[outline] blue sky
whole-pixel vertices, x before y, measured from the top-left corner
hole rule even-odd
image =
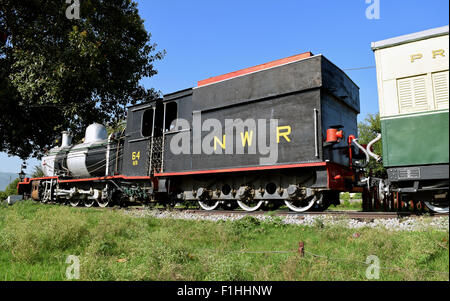
[[[168,53],[163,60],[155,63],[159,73],[152,78],[141,80],[144,86],[153,87],[165,94],[196,85],[198,80],[252,66],[307,51],[324,55],[342,69],[375,66],[373,54],[370,48],[371,42],[449,24],[449,0],[380,0],[380,19],[366,19],[367,0],[327,0],[317,1],[305,0],[273,1],[265,0],[189,1],[183,0],[161,1],[140,0],[138,6],[147,30],[152,33],[152,41],[157,43],[159,50],[165,49]],[[369,113],[378,113],[376,77],[375,69],[345,71],[360,88],[361,110],[360,121]],[[0,171],[17,172],[20,168],[21,161],[17,158],[10,158],[0,153]],[[30,169],[39,162],[33,159],[29,161]]]

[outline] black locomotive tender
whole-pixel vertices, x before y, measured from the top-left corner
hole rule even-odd
[[[324,210],[331,204],[339,204],[339,191],[362,191],[361,172],[365,157],[359,155],[358,143],[351,143],[357,133],[357,115],[360,109],[359,89],[345,73],[323,56],[304,53],[295,56],[201,81],[196,87],[165,95],[162,99],[129,107],[126,128],[123,133],[113,133],[107,137],[105,128],[97,123],[88,127],[84,143],[72,146],[70,135],[63,132],[63,144],[51,150],[43,159],[42,163],[46,176],[42,178],[26,179],[18,185],[19,193],[44,202],[69,202],[72,206],[97,204],[102,207],[129,201],[173,206],[177,203],[196,201],[205,211],[220,208],[234,209],[240,206],[243,210],[252,211],[262,208],[275,208],[284,203],[293,211]],[[232,129],[233,137],[225,137],[225,119],[234,120],[255,120],[259,127],[252,133],[246,126]],[[259,144],[256,131],[266,130],[266,146],[276,137],[276,154],[248,151]],[[211,132],[194,130],[196,126],[209,119],[219,120],[224,132],[212,139]],[[171,149],[171,139],[179,139],[181,133],[188,138],[189,153],[175,154]],[[205,142],[215,147],[215,152],[209,155],[198,151]],[[243,155],[236,153],[237,143],[245,144]],[[276,128],[270,128],[270,119],[279,120]],[[269,162],[272,154],[276,159]]]

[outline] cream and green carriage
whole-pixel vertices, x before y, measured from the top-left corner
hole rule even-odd
[[[432,210],[438,212],[448,212],[449,160],[449,26],[429,30],[372,43],[372,48],[375,54],[377,74],[380,113],[383,143],[383,163],[388,172],[389,188],[392,192],[397,193],[406,201],[423,201]]]

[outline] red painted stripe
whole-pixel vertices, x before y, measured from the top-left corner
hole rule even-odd
[[[118,175],[116,176],[99,177],[93,178],[74,179],[68,180],[61,180],[60,181],[58,177],[47,177],[35,178],[31,178],[26,181],[18,183],[18,185],[21,184],[28,184],[32,181],[36,180],[57,179],[58,183],[82,182],[89,181],[99,180],[118,179],[139,180],[150,180],[153,178],[149,176],[128,176]]]
[[[37,180],[41,180],[54,179],[58,179],[58,177],[54,176],[52,177],[47,177],[31,178],[24,178],[26,179],[22,182],[19,182],[18,185],[23,184],[28,184],[32,181]]]
[[[316,162],[312,163],[306,163],[290,164],[282,165],[264,166],[248,167],[240,168],[220,169],[212,170],[190,171],[183,172],[161,173],[157,173],[153,174],[157,177],[168,176],[193,175],[198,174],[223,173],[236,172],[252,171],[263,170],[284,169],[289,168],[308,167],[321,166],[326,166],[328,162]]]
[[[306,52],[300,54],[281,59],[262,64],[255,66],[243,69],[229,73],[209,78],[204,80],[198,81],[198,87],[199,87],[228,79],[258,71],[278,66],[310,57],[313,55],[311,52]]]

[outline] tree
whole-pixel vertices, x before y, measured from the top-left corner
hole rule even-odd
[[[21,179],[17,178],[9,184],[8,185],[4,191],[0,191],[0,201],[6,200],[8,196],[17,194],[17,185]]]
[[[157,73],[152,63],[163,58],[164,51],[156,51],[156,44],[150,43],[151,35],[145,30],[143,21],[139,15],[136,3],[130,0],[80,0],[80,19],[68,19],[65,14],[69,5],[64,1],[32,0],[28,1],[0,0],[0,30],[7,43],[0,43],[0,102],[2,109],[0,113],[0,151],[4,151],[11,155],[17,155],[24,159],[30,156],[40,157],[45,149],[49,148],[52,141],[59,136],[61,131],[69,129],[75,134],[74,141],[81,139],[87,125],[93,122],[106,123],[114,123],[125,118],[125,107],[130,104],[151,100],[159,96],[158,92],[153,89],[145,89],[139,82],[144,77],[151,77]]]
[[[35,178],[44,177],[44,173],[42,167],[38,165],[34,166],[32,175],[30,176],[33,178]]]
[[[381,125],[379,113],[374,115],[368,114],[364,121],[358,124],[358,143],[367,145],[371,140],[376,138],[379,133],[381,133]],[[387,174],[385,169],[382,163],[378,163],[371,157],[367,168],[371,170],[374,176],[381,177],[385,177]],[[382,139],[376,143],[372,146],[372,150],[375,154],[382,155]]]

